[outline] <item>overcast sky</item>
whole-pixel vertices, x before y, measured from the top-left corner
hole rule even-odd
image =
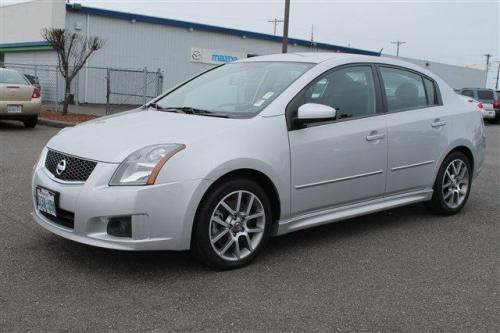
[[[462,65],[484,64],[485,60],[484,54],[489,53],[493,55],[493,61],[499,60],[500,47],[499,0],[452,1],[448,0],[402,0],[396,1],[358,0],[291,0],[290,29],[290,37],[310,39],[312,24],[314,24],[314,41],[332,43],[377,51],[383,48],[385,53],[395,54],[395,47],[390,41],[401,40],[407,42],[400,48],[400,55],[409,57]],[[70,0],[89,6],[204,23],[273,34],[273,24],[266,21],[276,18],[281,19],[283,15],[284,0],[197,0],[172,1],[168,0],[125,1],[109,0]],[[4,3],[19,2],[15,0],[0,0]],[[277,30],[282,34],[282,23]]]

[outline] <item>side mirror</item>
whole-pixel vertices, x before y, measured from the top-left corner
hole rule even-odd
[[[301,124],[325,121],[332,120],[336,118],[336,110],[328,105],[313,103],[308,103],[300,106],[298,109],[296,121],[297,123]]]

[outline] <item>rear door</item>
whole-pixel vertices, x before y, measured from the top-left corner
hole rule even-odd
[[[432,187],[434,171],[442,153],[447,148],[447,117],[441,104],[438,87],[436,83],[429,78],[411,70],[399,67],[380,65],[379,70],[384,89],[387,108],[388,154],[388,169],[386,190],[387,194],[402,192]]]

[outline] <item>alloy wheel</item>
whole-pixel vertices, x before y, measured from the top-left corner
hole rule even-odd
[[[469,188],[469,171],[465,162],[460,159],[456,159],[451,162],[448,165],[443,176],[442,185],[442,193],[444,201],[448,207],[453,209],[459,207],[464,201],[466,199]]]
[[[266,218],[264,208],[262,203],[256,195],[248,191],[241,190],[232,192],[225,196],[216,206],[211,216],[209,228],[209,237],[211,245],[217,255],[224,260],[233,261],[237,261],[246,258],[256,250],[263,238]]]

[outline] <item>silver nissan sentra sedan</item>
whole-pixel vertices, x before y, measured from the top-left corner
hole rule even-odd
[[[191,250],[196,257],[210,266],[223,269],[235,268],[247,264],[262,251],[270,237],[378,211],[424,201],[437,213],[449,215],[458,213],[467,202],[473,180],[480,173],[485,147],[485,134],[480,112],[460,97],[440,78],[424,69],[395,59],[332,53],[305,53],[261,56],[216,67],[183,83],[136,110],[94,120],[60,132],[48,142],[35,166],[32,187],[35,221],[53,233],[81,243],[120,250]]]

